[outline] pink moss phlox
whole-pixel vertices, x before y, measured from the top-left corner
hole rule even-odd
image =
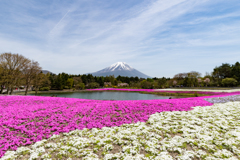
[[[50,137],[54,134],[58,134],[64,132],[68,132],[77,129],[90,128],[97,128],[117,126],[128,123],[145,122],[148,120],[149,116],[157,112],[172,111],[188,111],[192,109],[192,107],[199,106],[208,106],[213,104],[204,100],[204,98],[218,97],[239,94],[239,92],[210,96],[206,97],[196,97],[177,99],[149,100],[124,100],[120,101],[100,100],[93,100],[69,98],[26,96],[0,96],[0,134],[2,138],[0,140],[0,157],[2,157],[8,149],[16,150],[20,146],[28,145],[33,143]]]
[[[216,95],[229,94],[225,92],[212,92],[196,91],[174,91],[166,90],[162,89],[164,90],[147,89],[131,89],[115,88],[101,88],[99,89],[86,89],[89,91],[127,91],[131,92],[131,91],[135,92],[133,91],[138,92],[161,92],[176,93],[192,93],[192,94],[196,92],[200,94],[212,95]]]

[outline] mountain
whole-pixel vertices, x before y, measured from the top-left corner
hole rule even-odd
[[[41,70],[43,74],[51,73],[49,74],[53,73],[47,70]]]
[[[124,62],[118,62],[114,64],[113,64],[110,66],[101,70],[96,72],[90,73],[91,74],[94,76],[105,76],[114,75],[116,77],[120,75],[121,76],[136,77],[136,76],[140,78],[150,78],[150,77],[133,68],[126,63]]]

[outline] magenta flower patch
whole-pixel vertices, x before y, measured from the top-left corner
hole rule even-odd
[[[130,89],[114,88],[105,88],[101,89],[88,89],[86,90],[93,91],[127,91],[131,92],[131,91],[135,92],[133,91],[140,92],[160,92],[175,93],[190,93],[192,94],[196,92],[200,94],[213,95],[219,95],[228,94],[230,93],[222,92],[212,92],[196,91],[177,91],[163,90],[147,89]]]

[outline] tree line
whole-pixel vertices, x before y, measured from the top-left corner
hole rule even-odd
[[[220,66],[214,68],[211,74],[207,73],[202,78],[201,73],[196,71],[192,71],[187,73],[180,73],[176,74],[173,78],[161,77],[163,78],[156,78],[158,77],[144,79],[144,78],[119,76],[115,78],[113,75],[102,77],[104,76],[97,77],[90,74],[86,75],[85,74],[81,75],[72,75],[64,73],[61,73],[57,75],[53,74],[48,74],[46,75],[50,81],[50,83],[45,83],[45,90],[52,89],[73,89],[71,88],[78,89],[83,89],[105,87],[118,87],[118,84],[127,83],[129,88],[140,88],[147,89],[177,87],[232,87],[240,85],[240,65],[238,61],[234,65],[226,64],[225,63]]]
[[[218,87],[236,87],[236,86],[240,87],[240,63],[238,62],[237,62],[234,64],[222,63],[222,65],[218,66],[215,67],[211,73],[205,73],[207,74],[203,77],[200,76],[202,75],[198,72],[192,71],[194,72],[184,73],[180,73],[175,75],[172,80],[171,85],[174,86],[182,85],[186,87],[199,87],[203,86]]]
[[[25,90],[25,94],[26,96],[29,90],[35,90],[36,95],[39,89],[41,91],[56,90],[71,89],[75,90],[79,90],[91,88],[108,87],[118,87],[119,84],[128,84],[124,87],[151,89],[158,88],[181,87],[229,87],[240,86],[240,66],[239,61],[232,65],[224,63],[220,66],[215,67],[211,73],[206,73],[206,75],[202,77],[200,73],[195,71],[190,72],[186,73],[180,73],[176,74],[173,78],[168,78],[164,77],[160,78],[155,77],[146,79],[137,77],[130,77],[122,76],[114,77],[113,75],[102,77],[104,76],[96,77],[91,74],[85,75],[75,75],[64,73],[54,74],[50,73],[44,74],[41,71],[42,69],[37,61],[31,60],[19,54],[5,53],[0,55],[0,92],[2,95],[4,88],[7,94],[12,94],[15,88],[20,88],[24,86]]]

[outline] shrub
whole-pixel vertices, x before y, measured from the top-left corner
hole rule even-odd
[[[85,89],[85,84],[84,83],[80,83],[75,86],[76,89],[81,89],[79,90]]]
[[[153,87],[153,83],[150,82],[146,80],[143,80],[141,83],[141,87],[144,89],[152,89]]]
[[[230,87],[238,85],[237,84],[237,80],[233,78],[226,78],[222,80],[222,84],[225,86]]]
[[[99,84],[95,82],[90,83],[88,84],[88,88],[99,88]]]
[[[38,90],[42,91],[49,91],[51,89],[48,87],[43,87]]]
[[[198,93],[196,92],[194,92],[194,97],[198,97]]]
[[[64,86],[64,89],[69,89],[69,86]]]

